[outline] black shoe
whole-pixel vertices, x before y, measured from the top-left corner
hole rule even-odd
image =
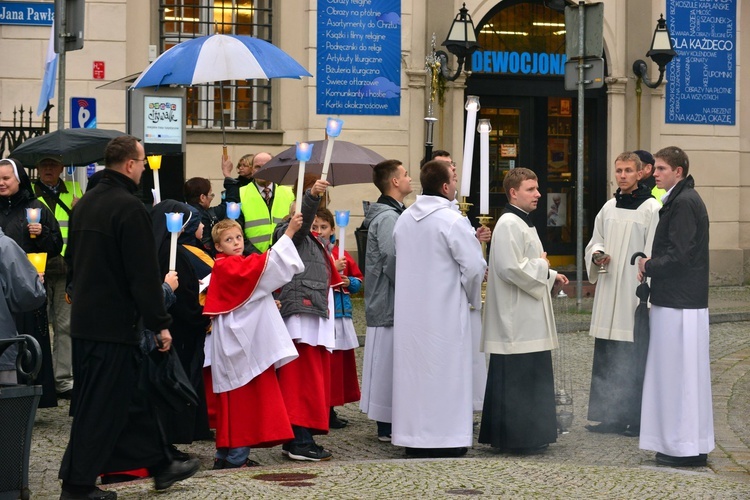
[[[685,456],[681,457],[668,455],[657,452],[655,457],[657,464],[675,467],[703,467],[707,466],[707,454],[701,454],[694,456]]]
[[[626,430],[622,432],[623,435],[629,437],[639,437],[640,433],[640,426],[638,425],[629,425]]]
[[[58,399],[71,400],[72,398],[72,393],[73,393],[72,389],[70,389],[65,391],[57,392],[57,397]]]
[[[316,462],[321,461],[326,461],[331,459],[332,455],[331,453],[315,443],[310,443],[302,445],[293,443],[289,443],[289,445],[285,451],[288,458],[299,461],[312,461]]]
[[[414,458],[430,458],[430,452],[434,450],[427,448],[417,448],[405,447],[405,453],[407,457]]]
[[[428,454],[430,458],[455,458],[463,456],[467,453],[468,449],[467,447],[460,447],[456,448],[437,448],[429,450]]]
[[[226,464],[226,460],[225,459],[215,458],[214,461],[213,465],[212,470],[220,470],[224,469]]]
[[[224,461],[224,465],[223,469],[235,469],[260,466],[260,463],[248,458],[243,464],[236,465],[232,463],[227,460]]]
[[[181,461],[183,462],[188,460],[192,457],[190,455],[177,449],[174,445],[169,445],[169,449],[173,460]]]
[[[88,493],[82,494],[78,494],[72,493],[62,490],[60,497],[60,500],[117,500],[117,493],[114,491],[106,491],[96,487]]]
[[[348,420],[344,418],[338,416],[333,407],[331,407],[329,415],[329,428],[334,429],[339,429],[344,428],[348,424]]]
[[[549,445],[546,443],[541,445],[533,447],[510,448],[505,451],[512,454],[525,456],[542,454],[548,449]]]
[[[614,423],[603,422],[596,425],[589,424],[584,427],[591,432],[598,433],[623,433],[626,429],[626,424]]]
[[[193,458],[186,461],[173,460],[170,464],[154,476],[155,490],[163,490],[169,488],[176,482],[192,477],[200,469],[200,459]]]

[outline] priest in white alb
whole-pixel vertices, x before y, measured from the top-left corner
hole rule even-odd
[[[555,283],[568,284],[567,278],[551,269],[531,217],[540,197],[536,173],[526,168],[514,168],[506,174],[503,185],[509,201],[493,232],[489,261],[489,268],[483,332],[483,349],[490,354],[490,361],[479,440],[503,452],[518,454],[535,454],[544,452],[550,443],[555,443],[557,434],[554,386],[551,350],[559,347],[550,293]]]
[[[473,349],[470,307],[481,309],[481,286],[486,268],[480,245],[471,226],[450,206],[456,192],[456,177],[448,162],[430,161],[421,168],[420,177],[423,193],[399,218],[394,229],[396,257],[392,444],[406,447],[406,455],[428,457],[455,457],[465,454],[473,439],[472,375]]]

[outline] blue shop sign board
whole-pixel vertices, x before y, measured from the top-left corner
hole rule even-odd
[[[316,113],[321,114],[350,115],[399,115],[401,91],[401,0],[317,0],[317,70],[316,74],[317,96]]]
[[[23,25],[46,26],[52,26],[54,19],[54,3],[11,2],[0,2],[0,25]]]
[[[666,107],[666,123],[689,124],[734,125],[736,112],[736,88],[737,0],[668,0],[666,17],[677,57],[667,66]]]
[[[566,54],[554,53],[540,53],[497,51],[485,51],[479,50],[472,53],[471,72],[482,73],[505,74],[540,75],[565,75]]]

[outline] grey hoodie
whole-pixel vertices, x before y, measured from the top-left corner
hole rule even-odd
[[[393,327],[395,284],[395,249],[393,237],[393,230],[400,213],[394,206],[379,202],[372,204],[366,214],[363,225],[368,231],[365,270],[366,281],[365,295],[366,322],[368,327]]]

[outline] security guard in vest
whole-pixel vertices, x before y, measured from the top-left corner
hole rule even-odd
[[[67,269],[64,260],[68,236],[68,227],[71,210],[82,194],[80,184],[70,181],[62,181],[60,177],[64,167],[59,158],[47,157],[36,164],[38,177],[34,185],[35,194],[54,214],[60,226],[64,244],[61,255],[48,260],[45,275],[45,281],[48,297],[48,316],[53,328],[53,361],[56,390],[59,398],[70,399],[73,385],[72,356],[72,346],[70,334],[70,320],[71,306],[66,300],[65,294]]]
[[[643,150],[637,150],[633,152],[641,158],[643,177],[639,183],[640,184],[645,184],[651,191],[652,196],[660,203],[662,203],[662,197],[666,194],[666,190],[656,187],[655,180],[653,177],[654,165],[655,160],[653,156],[650,152]]]
[[[295,198],[293,190],[287,186],[281,186],[265,180],[255,178],[252,182],[240,188],[241,209],[244,220],[244,232],[247,239],[260,253],[265,252],[270,246],[274,228],[285,217],[289,214],[291,205]],[[273,157],[269,153],[261,152],[254,156],[252,164],[252,171],[253,175]]]

